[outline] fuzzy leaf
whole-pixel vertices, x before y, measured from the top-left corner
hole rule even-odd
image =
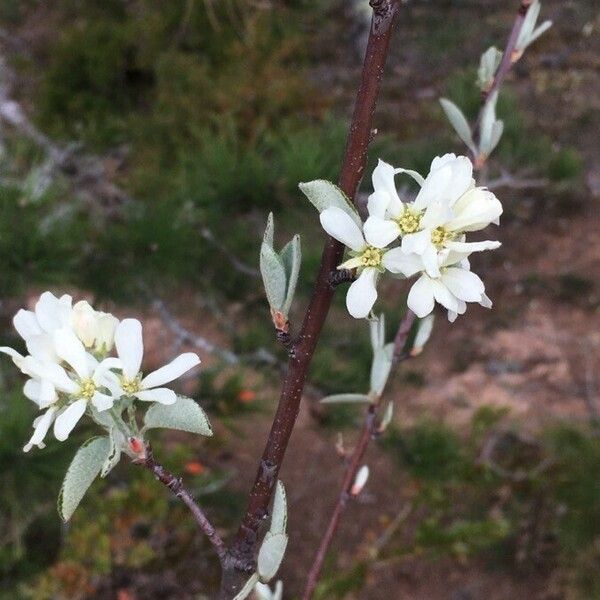
[[[378,349],[383,347],[385,343],[385,315],[383,312],[378,319],[374,319],[369,322],[370,330],[370,336],[372,348],[374,353]]]
[[[430,337],[432,332],[435,319],[433,313],[419,320],[411,352],[411,356],[416,356],[421,353],[423,349]]]
[[[101,470],[105,462],[109,456],[111,445],[108,437],[95,437],[86,441],[79,449],[75,455],[68,469],[59,494],[58,503],[58,511],[63,521],[68,521],[74,512],[90,486]]]
[[[165,405],[158,403],[153,403],[147,411],[144,417],[144,431],[149,429],[158,428],[165,428],[174,429],[207,436],[212,436],[213,434],[209,420],[204,410],[192,399],[182,396],[178,396],[176,402],[171,405]]]
[[[493,46],[485,51],[481,56],[480,63],[478,70],[478,85],[481,90],[485,90],[489,89],[502,58],[502,52]]]
[[[488,157],[493,149],[493,142],[496,119],[496,105],[498,98],[498,91],[495,91],[488,99],[484,108],[481,121],[480,132],[480,153]],[[500,129],[500,134],[502,133],[502,129]]]
[[[123,434],[115,427],[110,427],[109,436],[110,447],[108,456],[102,467],[100,475],[104,479],[120,461],[121,453],[124,440]]]
[[[271,309],[281,311],[285,300],[286,292],[286,277],[284,265],[281,259],[271,246],[264,243],[261,246],[260,259],[260,269],[267,298]]]
[[[285,489],[283,483],[278,479],[276,486],[272,510],[271,522],[269,531],[274,534],[286,532],[287,520],[287,502]]]
[[[269,531],[265,537],[259,551],[257,562],[257,568],[261,582],[269,582],[276,574],[283,559],[288,541],[288,535],[281,533],[274,534]]]
[[[318,211],[320,213],[326,209],[332,207],[336,207],[346,212],[362,230],[362,221],[357,211],[341,189],[331,182],[324,180],[315,180],[313,181],[299,184],[299,188]]]
[[[465,117],[459,107],[451,101],[445,98],[440,98],[440,103],[448,119],[460,138],[474,154],[477,154],[475,142],[472,137],[472,133],[469,125]]]
[[[283,314],[287,317],[294,297],[300,269],[301,261],[301,250],[300,235],[295,235],[281,251],[280,256],[282,262],[284,266],[287,281],[287,285],[285,294],[285,298],[282,309]]]
[[[263,237],[263,243],[267,245],[272,248],[274,243],[274,219],[273,214],[274,213],[270,212],[268,217],[267,224]]]
[[[244,600],[251,594],[254,587],[258,581],[259,577],[257,573],[254,573],[246,582],[240,591],[232,600]]]
[[[263,584],[259,582],[255,584],[254,591],[256,596],[256,600],[282,600],[283,588],[282,581],[278,580],[273,591],[272,592],[270,588],[267,584]]]
[[[342,393],[344,394],[336,394],[327,396],[320,400],[320,403],[324,404],[347,403],[369,403],[371,400],[369,396],[364,394]]]
[[[374,354],[371,370],[370,379],[370,386],[371,390],[377,397],[381,396],[389,377],[392,364],[392,359],[394,348],[394,344],[389,344],[376,350]]]

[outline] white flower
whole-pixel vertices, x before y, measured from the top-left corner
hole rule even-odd
[[[467,307],[467,302],[476,302],[487,308],[491,308],[492,303],[485,293],[485,287],[481,279],[474,273],[470,271],[468,261],[464,260],[456,265],[456,257],[449,253],[441,259],[439,267],[440,277],[432,277],[424,270],[420,277],[412,286],[409,292],[407,303],[409,308],[420,318],[427,317],[433,310],[436,301],[448,310],[448,318],[452,323],[459,314],[464,314]]]
[[[364,318],[369,314],[377,298],[377,291],[376,286],[379,275],[390,265],[387,248],[374,246],[371,242],[371,238],[365,234],[348,213],[338,207],[330,207],[320,212],[320,222],[327,233],[350,249],[351,258],[339,266],[340,269],[357,269],[358,277],[350,286],[346,298],[346,303],[349,313],[356,318]]]
[[[104,354],[110,351],[114,344],[114,334],[119,322],[118,319],[111,314],[97,311],[86,301],[80,301],[74,305],[71,317],[71,322],[75,333],[82,342],[86,348],[91,349],[95,352]]]
[[[465,233],[482,229],[493,222],[497,223],[502,210],[501,204],[493,194],[483,188],[474,187],[472,162],[466,157],[447,154],[433,160],[430,171],[414,201],[410,203],[402,203],[395,189],[394,174],[398,171],[386,163],[380,162],[373,175],[374,191],[369,200],[370,217],[365,224],[364,230],[372,245],[379,248],[386,247],[398,237],[402,237],[402,248],[407,255],[413,253],[422,256],[425,268],[431,277],[440,277],[437,254],[444,249],[465,253],[497,248],[501,244],[492,241],[469,243],[465,241]]]
[[[54,436],[60,441],[65,441],[90,404],[99,412],[111,409],[120,391],[114,387],[108,375],[110,364],[106,361],[100,363],[86,351],[82,343],[69,328],[55,330],[53,337],[57,355],[65,363],[66,368],[53,362],[43,361],[31,356],[23,357],[21,370],[33,378],[26,384],[25,393],[43,409],[49,406],[48,411],[34,422],[35,432],[23,450],[27,451],[34,445],[40,447],[50,426],[54,421]],[[54,392],[53,396],[44,391],[45,385]]]
[[[140,321],[136,319],[125,319],[118,325],[114,337],[118,360],[108,358],[103,362],[108,364],[112,367],[117,366],[123,370],[120,376],[112,374],[113,384],[118,391],[119,395],[133,396],[143,401],[154,401],[164,404],[174,404],[177,398],[175,391],[160,386],[176,379],[200,363],[198,355],[194,353],[183,353],[166,365],[144,377],[140,371],[143,355],[143,346],[142,327]]]

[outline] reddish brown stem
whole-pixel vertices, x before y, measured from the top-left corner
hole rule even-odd
[[[351,489],[371,439],[375,432],[375,425],[376,405],[370,405],[366,415],[365,420],[360,437],[353,452],[343,480],[340,493],[338,497],[327,528],[323,536],[313,563],[309,572],[302,600],[310,600],[316,588],[327,553],[337,530],[342,515],[351,496]]]
[[[238,561],[245,563],[247,570],[253,569],[255,552],[260,527],[268,515],[268,508],[274,487],[297,417],[309,366],[332,300],[334,291],[329,283],[330,273],[336,269],[342,257],[343,245],[329,237],[326,242],[316,283],[293,353],[289,359],[287,372],[283,382],[280,400],[250,495],[247,509],[229,554]],[[373,117],[392,31],[399,6],[399,0],[371,0],[373,15],[361,80],[347,142],[339,183],[341,188],[349,198],[354,198],[364,170],[371,133]],[[225,573],[222,584],[222,598],[239,589],[239,578]]]

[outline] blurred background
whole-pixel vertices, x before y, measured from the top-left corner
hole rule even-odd
[[[257,267],[259,244],[269,210],[274,210],[279,241],[298,231],[303,237],[303,262],[295,312],[300,319],[319,261],[323,235],[315,212],[296,189],[299,181],[337,178],[371,16],[364,0],[54,0],[1,0],[0,9],[0,343],[19,347],[10,317],[45,289],[89,299],[120,316],[140,316],[145,324],[148,368],[186,348],[200,352],[204,367],[182,385],[208,411],[217,434],[208,441],[185,434],[154,435],[155,453],[184,477],[225,535],[238,523],[275,406],[284,354],[274,341]],[[403,365],[391,389],[397,408],[392,428],[370,448],[371,478],[363,495],[349,509],[327,563],[318,599],[600,599],[600,276],[599,42],[600,14],[594,1],[544,0],[541,14],[555,23],[514,68],[498,103],[506,132],[485,176],[504,204],[500,251],[473,259],[496,305],[491,313],[475,305],[451,327],[441,314],[425,354]],[[104,481],[96,482],[69,524],[61,524],[54,505],[67,462],[93,428],[24,456],[35,412],[10,361],[3,359],[0,372],[0,599],[195,599],[210,595],[218,584],[218,565],[188,516],[149,475],[123,463]],[[481,105],[475,75],[480,54],[492,44],[502,49],[514,18],[517,1],[415,0],[404,5],[392,44],[369,157],[371,169],[377,158],[425,173],[434,155],[464,150],[443,117],[437,98],[448,96],[473,119]],[[339,487],[343,467],[334,449],[339,431],[351,446],[361,410],[317,405],[324,393],[367,390],[371,352],[366,325],[349,318],[340,292],[316,355],[299,420],[282,473],[290,501],[290,545],[281,573],[287,598],[297,597]],[[390,280],[381,293],[390,334],[402,315],[406,287]],[[371,191],[367,176],[361,194]]]

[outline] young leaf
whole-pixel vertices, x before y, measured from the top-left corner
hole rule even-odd
[[[370,330],[370,336],[372,348],[374,353],[378,349],[383,347],[385,343],[385,315],[383,312],[378,319],[374,319],[369,322]]]
[[[446,98],[440,98],[440,103],[448,119],[460,138],[475,155],[477,154],[476,146],[472,136],[470,127],[464,115],[458,106]]]
[[[282,482],[278,479],[276,487],[273,504],[270,527],[269,531],[274,534],[286,532],[287,520],[287,504],[285,488]]]
[[[59,494],[58,503],[58,512],[64,521],[68,521],[74,512],[90,486],[101,470],[103,465],[109,456],[111,446],[108,437],[95,437],[86,441],[79,449],[75,455],[68,469]]]
[[[254,573],[246,582],[240,591],[232,600],[245,600],[252,592],[254,587],[258,581],[259,577],[257,573]]]
[[[478,86],[483,91],[489,90],[502,57],[502,52],[493,46],[485,51],[481,56],[478,71]]]
[[[294,296],[298,279],[301,261],[301,252],[300,235],[295,235],[292,239],[281,251],[280,256],[282,262],[285,270],[287,281],[287,287],[285,295],[285,299],[282,308],[283,313],[287,318]]]
[[[389,344],[376,350],[374,354],[370,376],[370,391],[378,397],[382,394],[390,374],[394,346],[393,344]]]
[[[272,248],[274,243],[274,219],[273,214],[274,213],[270,212],[268,218],[267,225],[263,237],[263,243],[267,245]]]
[[[273,591],[272,592],[268,585],[259,582],[255,584],[254,591],[256,596],[256,600],[282,600],[283,590],[283,586],[282,581],[278,580]]]
[[[389,401],[385,408],[381,421],[378,428],[378,432],[384,432],[390,424],[393,417],[394,409],[394,405],[393,401]]]
[[[124,440],[124,435],[115,427],[111,427],[109,433],[110,448],[108,456],[102,467],[100,475],[104,479],[118,463],[120,460],[122,447]]]
[[[498,97],[498,91],[495,91],[488,99],[484,108],[481,121],[480,132],[480,153],[486,156],[489,156],[493,148],[492,144],[493,140],[493,136],[494,126],[496,122],[496,105]]]
[[[267,298],[270,306],[272,310],[281,311],[284,302],[286,293],[286,275],[284,265],[281,259],[270,245],[264,243],[261,245],[260,260],[260,269]]]
[[[267,532],[259,551],[257,562],[257,569],[261,582],[269,582],[276,574],[283,559],[288,541],[288,535],[281,533],[275,533]]]
[[[177,401],[171,405],[165,405],[158,403],[153,403],[147,411],[144,417],[144,431],[149,429],[158,428],[165,428],[174,429],[211,437],[213,433],[207,416],[203,409],[192,399],[178,395]]]
[[[318,211],[320,213],[324,210],[331,207],[336,207],[346,212],[355,221],[358,226],[362,228],[362,221],[356,210],[341,189],[331,182],[324,180],[315,180],[313,181],[299,184],[299,188]]]
[[[424,318],[419,320],[416,333],[411,351],[411,356],[416,356],[420,354],[428,341],[432,332],[434,323],[434,315],[430,314]]]
[[[324,404],[347,403],[369,403],[371,400],[369,396],[362,394],[358,394],[347,393],[343,394],[336,394],[327,396],[320,400],[320,403]]]
[[[353,484],[350,493],[354,496],[358,495],[364,487],[369,477],[369,468],[367,465],[363,465],[357,473]]]

